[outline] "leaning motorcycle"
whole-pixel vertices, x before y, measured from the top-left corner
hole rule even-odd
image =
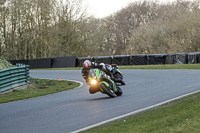
[[[88,78],[89,80],[90,89],[95,89],[96,91],[100,91],[101,93],[106,94],[110,97],[113,98],[117,95],[117,96],[121,96],[123,92],[119,86],[116,86],[115,82],[112,80],[111,80],[109,76],[104,72],[99,69],[91,69],[89,72]]]
[[[119,71],[121,70],[118,69],[118,66],[114,64],[111,64],[112,67],[111,72],[113,73],[113,77],[114,76],[116,81],[115,81],[118,86],[123,85],[125,85],[125,82],[123,78],[123,73]],[[121,84],[118,84],[119,83]]]

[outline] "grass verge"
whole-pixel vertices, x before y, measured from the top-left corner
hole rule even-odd
[[[58,92],[65,91],[71,89],[72,89],[79,86],[81,84],[70,81],[65,81],[63,80],[59,82],[58,80],[40,79],[31,79],[31,85],[29,85],[24,89],[14,89],[13,92],[5,94],[1,94],[0,97],[0,103],[4,103],[13,101],[25,99],[35,97],[41,96]]]
[[[4,59],[4,58],[0,56],[0,70],[2,70],[7,68],[14,67],[14,65],[13,65],[9,62]]]
[[[92,133],[114,133],[118,132],[129,133],[162,133],[199,133],[200,131],[200,110],[199,112],[200,106],[200,93],[198,93],[193,95],[174,101],[156,108],[131,116],[115,121],[100,126],[83,132]]]
[[[33,70],[81,70],[83,68],[81,67],[76,67],[72,68],[52,68],[38,69],[30,69]]]
[[[200,64],[173,64],[171,65],[135,65],[123,66],[119,66],[119,69],[200,69]],[[33,70],[80,70],[83,68],[81,67],[77,67],[73,68],[56,68],[40,69],[30,69]]]
[[[119,69],[200,69],[200,64],[173,64],[171,65],[141,65],[127,66],[119,66]]]

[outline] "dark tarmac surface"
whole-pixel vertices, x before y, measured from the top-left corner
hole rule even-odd
[[[70,80],[76,80],[84,83],[82,87],[67,91],[49,95],[35,98],[2,104],[0,104],[0,133],[56,133],[54,132],[63,133],[67,133],[116,117],[151,106],[176,97],[199,90],[200,90],[200,70],[121,70],[124,74],[124,78],[126,82],[125,86],[121,87],[124,92],[122,96],[113,98],[110,98],[106,95],[99,93],[91,95],[88,91],[89,86],[86,85],[84,80],[81,75],[81,70],[46,70],[44,71],[31,71],[30,73],[31,77],[40,78],[58,79],[60,78]]]

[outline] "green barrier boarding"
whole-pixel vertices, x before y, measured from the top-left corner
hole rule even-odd
[[[29,65],[25,65],[27,66],[22,66],[9,68],[1,70],[0,71],[0,92],[1,92],[17,87],[22,85],[29,84],[30,82],[29,69]]]

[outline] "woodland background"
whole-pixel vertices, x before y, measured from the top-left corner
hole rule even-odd
[[[128,55],[141,54],[157,54],[180,53],[196,52],[200,51],[200,0],[196,0],[192,2],[177,0],[176,2],[169,4],[158,4],[158,2],[151,2],[147,1],[131,3],[126,7],[107,17],[99,19],[87,14],[87,8],[82,5],[82,0],[60,0],[0,0],[0,56],[2,56],[8,60],[31,59],[36,59],[52,57],[73,56],[85,57],[92,56]]]

